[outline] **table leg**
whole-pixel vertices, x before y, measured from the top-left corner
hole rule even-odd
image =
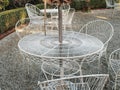
[[[64,62],[61,58],[59,62],[60,64],[60,78],[63,78],[64,76],[64,67],[63,66]],[[61,80],[60,83],[63,84],[64,84],[64,80]]]
[[[64,63],[62,59],[61,58],[59,62],[60,64],[60,78],[63,78],[64,76],[64,70],[63,65]]]

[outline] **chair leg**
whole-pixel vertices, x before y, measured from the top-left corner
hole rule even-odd
[[[20,51],[21,54],[23,58],[23,64],[26,65],[27,64],[27,71],[29,75],[29,72],[29,59]],[[26,59],[28,61],[26,64],[25,62]]]
[[[117,87],[116,83],[117,85],[117,77],[116,75],[115,80],[114,90],[116,90],[116,85]]]
[[[98,57],[98,64],[99,72],[97,73],[100,73],[101,69],[101,61],[102,53],[100,53]]]
[[[107,52],[105,52],[105,59],[108,67],[108,63],[109,61],[107,57]]]
[[[28,75],[30,72],[30,63],[29,65],[30,62],[28,58]]]
[[[111,16],[111,18],[113,18],[115,11],[115,9],[113,9]]]

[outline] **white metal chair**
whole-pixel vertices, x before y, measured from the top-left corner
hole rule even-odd
[[[70,26],[71,31],[72,29],[72,21],[75,13],[75,9],[74,8],[70,8],[68,14],[68,16],[66,18],[65,16],[63,20],[63,24],[64,32],[68,26],[69,28]]]
[[[58,31],[58,13],[51,12],[51,16],[50,21],[48,18],[47,26],[50,25],[51,29],[52,29],[52,31],[55,26]],[[62,6],[62,18],[63,22],[62,21],[63,25],[64,28],[63,29],[65,28],[66,24],[64,24],[64,23],[68,23],[68,21],[67,22],[65,21],[68,20],[68,13],[69,15],[70,5],[66,5],[66,4]],[[71,16],[71,18],[72,18],[72,17]],[[69,21],[70,22],[70,19]],[[72,21],[72,20],[71,19],[71,21]]]
[[[114,90],[118,90],[120,87],[120,79],[119,81],[120,75],[120,48],[115,50],[110,54],[109,61],[109,69],[111,68],[113,70],[109,70],[110,75],[111,75],[111,79],[112,79],[114,80],[110,80],[114,82],[114,87],[113,85]]]
[[[66,26],[70,25],[69,26],[69,28],[72,21],[73,16],[75,12],[75,9],[74,8],[70,8],[70,5],[68,4],[63,4],[62,7],[63,11],[62,18],[63,18],[62,21],[63,25],[62,23],[64,32],[66,28]],[[71,19],[71,20],[70,21],[70,19]]]
[[[105,56],[106,60],[106,64],[108,62],[107,59],[107,52],[106,52],[108,44],[112,37],[114,32],[113,26],[107,21],[103,20],[93,20],[95,21],[91,21],[86,24],[80,29],[80,33],[83,33],[94,36],[95,37],[102,41],[104,45],[103,49],[97,54],[96,53],[96,57],[98,57],[99,63],[98,65],[100,65],[100,58],[103,56]],[[87,58],[87,59],[85,60],[90,61],[92,60],[86,60],[89,59],[90,59],[92,58]],[[96,59],[91,59],[93,60],[93,61]],[[92,56],[87,56],[90,57]]]
[[[40,9],[38,8],[36,6],[29,3],[26,3],[25,7],[27,11],[27,13],[30,19],[30,22],[34,24],[41,24],[41,23],[44,23],[44,20],[42,20],[44,17],[43,14],[40,12]],[[31,20],[32,18],[33,20]],[[34,19],[33,18],[34,18]],[[41,20],[42,20],[42,21]]]
[[[62,20],[63,20],[63,27],[64,27],[63,29],[65,28],[66,25],[68,23],[69,24],[70,21],[72,21],[72,20],[67,21],[68,20],[68,17],[72,19],[72,17],[74,14],[72,16],[67,14],[69,14],[69,11],[70,11],[70,14],[73,12],[72,10],[74,10],[72,9],[72,10],[70,10],[70,5],[69,4],[62,5]],[[51,17],[50,20],[48,19],[48,22],[47,25],[51,25],[52,28],[53,30],[53,27],[56,27],[58,29],[58,13],[51,12]],[[55,8],[56,9],[56,8]],[[71,16],[71,17],[70,17]],[[67,22],[66,22],[67,21]]]
[[[62,5],[63,13],[63,17],[67,17],[66,16],[69,12],[70,8],[71,8],[69,4],[64,4]]]
[[[112,18],[113,17],[116,11],[120,11],[120,4],[119,0],[118,1],[118,2],[115,0],[105,0],[106,2],[106,8],[113,8],[112,14]]]
[[[63,17],[63,22],[62,23],[64,32],[66,29],[67,28],[68,28],[72,30],[72,24],[71,26],[73,18],[75,13],[75,9],[74,8],[70,8],[69,11],[68,13],[68,11],[64,12]],[[52,20],[57,27],[58,29],[58,18],[56,19],[52,18]]]
[[[56,79],[45,81],[42,82],[38,81],[38,84],[41,90],[103,90],[104,85],[105,85],[107,80],[109,76],[108,74],[94,74],[92,75],[88,75],[76,76],[61,78],[60,79]]]
[[[120,12],[120,2],[115,2],[114,4],[114,8],[112,18],[115,14],[115,13]],[[117,15],[118,14],[116,14],[116,15]],[[119,15],[118,16],[119,18]]]
[[[50,18],[47,19],[47,28],[49,28],[50,26],[51,30],[53,30],[54,27],[57,27],[58,20],[58,11],[57,13],[53,12],[50,13]],[[55,9],[57,8],[56,6]],[[59,28],[57,28],[57,29],[58,29]]]
[[[28,18],[25,18],[18,20],[15,26],[15,28],[16,32],[20,39],[21,38],[22,38],[27,35],[36,33],[40,33],[42,31],[42,27],[40,30],[39,26],[41,25],[31,23],[30,20],[34,20],[34,18],[30,19]]]
[[[23,38],[27,35],[33,34],[40,33],[42,32],[42,28],[40,31],[39,26],[40,25],[34,25],[30,23],[30,19],[29,18],[25,18],[18,20],[15,26],[16,34],[18,35],[19,39],[19,40]],[[21,51],[20,52],[23,58],[23,62],[26,63],[27,63],[28,67],[28,74],[29,72],[29,64],[32,64],[32,62],[37,63],[40,62],[39,61],[38,59],[38,62],[37,62],[37,58],[32,56],[33,55],[30,55],[26,54]],[[34,18],[31,19],[32,21],[33,19]],[[29,62],[26,62],[27,61]]]
[[[64,19],[64,15],[65,17],[68,13],[70,9],[70,5],[68,4],[64,4],[66,5],[62,5],[62,14]],[[58,13],[51,12],[51,19],[55,19],[54,18],[58,19]],[[56,9],[58,9],[58,7],[53,8]]]
[[[114,0],[105,0],[106,4],[106,8],[114,8]]]

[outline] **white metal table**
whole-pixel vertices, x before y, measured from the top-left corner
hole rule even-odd
[[[86,34],[75,32],[68,32],[70,31],[63,32],[63,42],[61,45],[58,41],[58,33],[57,31],[53,31],[50,35],[50,33],[45,36],[40,33],[28,35],[24,37],[18,42],[18,46],[20,50],[28,54],[33,55],[39,57],[45,58],[49,58],[49,60],[54,60],[52,61],[58,60],[57,62],[58,64],[60,59],[61,60],[67,59],[67,60],[76,58],[80,58],[97,53],[103,48],[103,44],[100,40],[95,37]],[[64,70],[68,71],[68,68],[70,72],[72,70],[69,67],[74,67],[75,67],[73,72],[71,73],[75,73],[78,72],[79,67],[80,66],[76,64],[72,64],[75,62],[66,63],[65,61],[65,65],[63,65]],[[49,74],[53,72],[54,71],[48,70],[52,64],[48,63],[43,63],[43,69],[47,69],[44,71]],[[53,70],[57,71],[56,72],[55,75],[58,76],[60,75],[60,67],[59,69],[58,65],[55,65]],[[66,66],[70,66],[68,67]],[[66,74],[68,74],[67,72]],[[46,68],[47,67],[49,68]]]

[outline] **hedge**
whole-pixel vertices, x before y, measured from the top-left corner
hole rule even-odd
[[[105,0],[91,0],[90,5],[90,6],[93,10],[94,7],[95,9],[98,8],[105,8],[106,6]]]
[[[0,13],[0,33],[3,33],[10,29],[14,27],[17,21],[22,18],[26,18],[27,16],[27,14],[25,8],[17,8],[19,9],[14,9],[5,11]],[[43,8],[43,5],[36,5],[40,8]]]
[[[14,9],[2,12],[1,14],[0,12],[0,33],[3,33],[9,29],[13,28],[18,20],[22,18],[28,17],[27,16],[27,14],[24,8],[20,8],[18,9]]]
[[[91,6],[89,7],[93,9],[100,8],[105,8],[106,6],[105,0],[90,0],[89,6]],[[86,7],[86,3],[85,0],[73,0],[71,4],[71,7],[76,8],[74,9],[78,10],[82,9]]]

